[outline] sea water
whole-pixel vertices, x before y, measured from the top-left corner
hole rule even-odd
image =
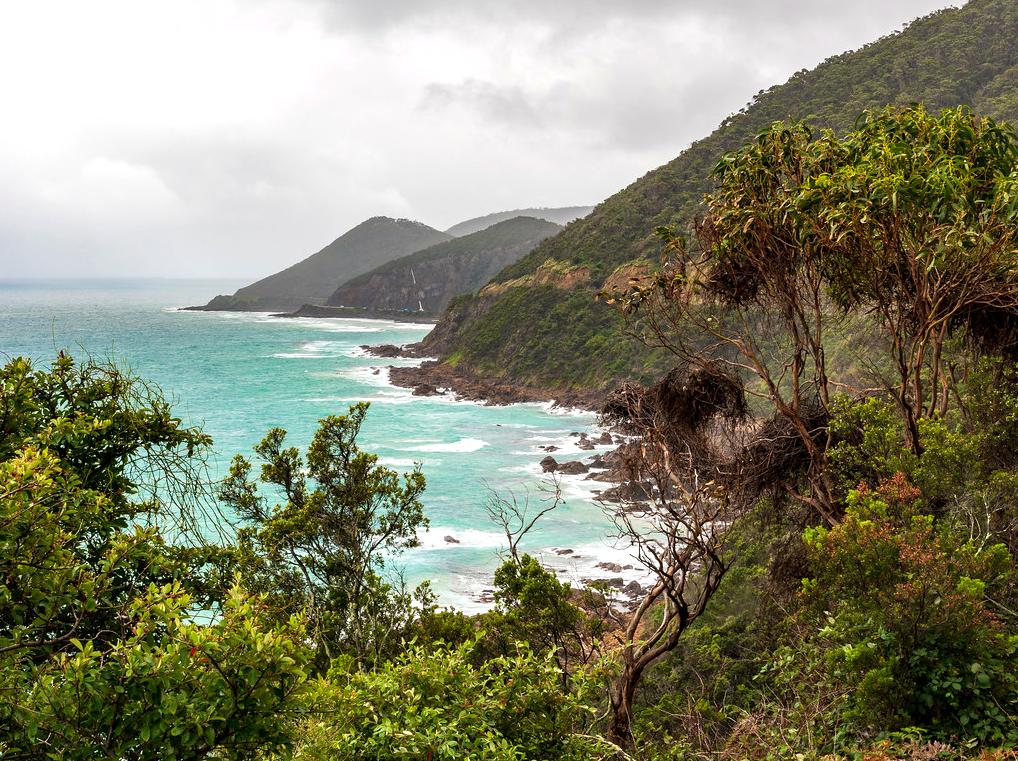
[[[23,355],[45,367],[59,350],[113,360],[159,385],[185,423],[202,426],[215,442],[211,465],[212,478],[222,478],[234,454],[252,455],[252,449],[270,427],[286,428],[291,445],[306,446],[323,416],[344,413],[354,402],[367,401],[371,406],[358,444],[390,468],[405,472],[419,463],[428,484],[424,502],[431,529],[421,534],[421,545],[397,559],[409,583],[430,580],[442,603],[466,610],[480,609],[506,541],[484,507],[493,492],[541,508],[548,483],[538,464],[550,444],[558,448],[554,455],[560,462],[593,454],[579,450],[574,432],[595,432],[596,419],[591,413],[557,410],[547,405],[525,404],[495,407],[443,397],[417,397],[388,383],[387,366],[408,361],[370,357],[361,345],[414,343],[425,337],[430,325],[361,319],[283,319],[260,313],[183,312],[178,307],[203,303],[218,293],[230,293],[244,283],[230,281],[140,280],[48,281],[0,281],[0,360]],[[611,575],[596,567],[597,562],[632,563],[625,550],[612,541],[610,523],[592,494],[601,484],[576,476],[562,479],[563,503],[540,521],[523,546],[568,580]]]

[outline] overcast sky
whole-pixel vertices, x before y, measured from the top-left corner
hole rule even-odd
[[[594,204],[671,158],[757,93],[834,54],[897,30],[907,20],[956,3],[942,0],[235,0],[35,0],[0,4],[0,276],[255,276],[267,274],[304,257],[371,215],[406,216],[442,229],[472,216],[509,208]]]

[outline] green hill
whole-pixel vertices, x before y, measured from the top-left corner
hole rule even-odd
[[[572,207],[550,208],[540,207],[499,212],[463,221],[449,228],[444,232],[457,237],[468,235],[488,228],[497,223],[518,217],[530,217],[547,221],[560,225],[565,225],[588,214],[593,210],[594,206],[576,206]]]
[[[327,304],[333,306],[360,307],[375,311],[420,311],[435,313],[442,311],[454,296],[473,292],[489,281],[495,274],[531,251],[538,243],[560,231],[562,226],[544,220],[530,217],[517,217],[493,225],[483,230],[434,245],[426,249],[384,264],[343,284],[329,298]]]
[[[231,296],[217,296],[201,309],[217,311],[287,311],[296,309],[305,304],[323,304],[339,284],[394,259],[437,243],[449,240],[452,236],[412,220],[374,217],[358,225],[316,253],[285,269],[242,288]]]
[[[625,266],[656,258],[659,246],[651,231],[658,225],[688,223],[695,214],[713,166],[724,153],[739,147],[775,121],[807,119],[813,124],[843,130],[851,126],[864,109],[922,102],[933,110],[964,103],[983,114],[1000,119],[1018,119],[1018,4],[1012,0],[972,0],[962,8],[942,11],[913,22],[907,29],[856,50],[829,59],[812,71],[800,71],[784,84],[758,94],[748,106],[674,160],[654,170],[596,207],[592,214],[576,222],[497,275],[493,284],[474,297],[457,299],[424,344],[427,353],[446,358],[459,368],[535,386],[604,388],[625,377],[647,380],[661,367],[656,358],[625,335],[610,308],[595,302],[593,296],[612,275],[624,281]]]

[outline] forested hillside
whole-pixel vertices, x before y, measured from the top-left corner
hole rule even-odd
[[[339,284],[396,258],[451,238],[451,236],[414,220],[374,217],[358,225],[316,253],[281,271],[242,288],[231,296],[217,296],[203,309],[231,311],[287,311],[297,309],[305,304],[322,304]]]
[[[844,131],[867,109],[921,102],[933,110],[967,103],[980,113],[1003,119],[1018,118],[1018,5],[1010,0],[972,0],[962,8],[946,10],[914,22],[907,29],[857,50],[833,57],[811,71],[797,72],[787,83],[758,94],[748,106],[673,161],[654,170],[596,207],[591,215],[576,222],[494,278],[500,286],[483,290],[479,296],[458,300],[426,343],[427,353],[454,358],[460,367],[533,385],[606,387],[627,376],[647,380],[659,369],[656,359],[620,333],[621,327],[610,308],[593,300],[609,278],[625,283],[628,263],[657,259],[659,245],[652,233],[656,226],[688,223],[695,215],[710,172],[719,159],[778,120],[806,120],[815,125]]]
[[[466,220],[448,228],[445,232],[451,235],[460,237],[484,230],[500,222],[519,217],[531,217],[551,222],[560,225],[565,225],[575,220],[586,216],[593,210],[593,206],[575,206],[554,208],[538,207],[498,212]]]
[[[366,308],[377,312],[406,310],[436,313],[443,311],[453,297],[475,291],[501,270],[528,253],[539,243],[562,229],[558,224],[531,217],[517,217],[493,225],[480,231],[444,242],[390,262],[341,285],[328,299],[327,305]]]

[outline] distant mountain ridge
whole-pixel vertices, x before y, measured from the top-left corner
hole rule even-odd
[[[522,216],[499,222],[483,230],[449,240],[384,264],[343,284],[328,299],[327,306],[357,307],[375,311],[418,311],[437,313],[445,308],[454,296],[474,292],[505,267],[528,253],[543,240],[562,230],[561,226],[545,220]]]
[[[659,225],[687,225],[696,214],[712,168],[726,152],[736,149],[778,120],[806,120],[821,127],[847,131],[865,109],[922,102],[933,110],[965,104],[982,114],[999,119],[1018,120],[1018,4],[1012,0],[971,0],[961,8],[943,10],[913,22],[908,27],[857,50],[830,58],[811,71],[800,71],[783,84],[758,94],[752,103],[672,161],[652,171],[597,206],[591,214],[574,223],[498,274],[478,295],[456,300],[421,346],[425,354],[454,359],[458,371],[541,388],[607,388],[622,379],[652,380],[661,370],[662,361],[627,335],[611,307],[594,300],[595,293],[653,265],[661,246],[652,231]]]
[[[484,230],[495,224],[518,217],[529,217],[543,220],[563,226],[577,219],[587,216],[593,210],[594,206],[573,206],[569,207],[548,208],[540,207],[498,212],[466,220],[448,228],[445,232],[456,237],[460,237]]]
[[[416,221],[378,216],[369,219],[356,226],[316,253],[285,269],[238,290],[231,296],[217,296],[201,309],[219,311],[294,311],[305,304],[323,304],[339,284],[394,259],[444,241],[451,240],[452,236]]]

